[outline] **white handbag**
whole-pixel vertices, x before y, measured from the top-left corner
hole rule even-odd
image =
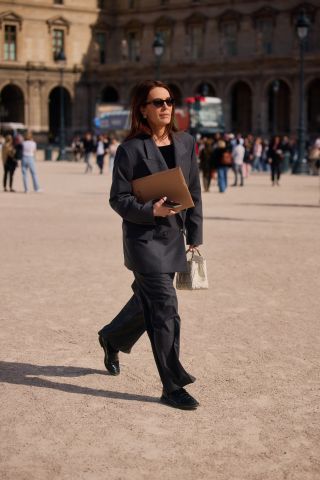
[[[201,255],[199,250],[195,249],[197,253],[191,252],[191,258],[187,260],[188,268],[188,272],[178,272],[176,278],[176,288],[179,290],[188,290],[209,289],[207,272],[206,261]]]

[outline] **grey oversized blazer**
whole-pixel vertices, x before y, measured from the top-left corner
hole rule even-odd
[[[110,195],[110,206],[123,218],[123,238],[124,260],[125,264],[128,269],[142,273],[166,273],[183,271],[187,268],[183,232],[185,232],[187,245],[194,244],[198,245],[202,243],[202,214],[201,191],[198,167],[196,158],[194,137],[184,132],[173,133],[173,140],[176,166],[180,166],[193,199],[196,206],[168,218],[154,217],[152,201],[142,204],[137,201],[132,191],[132,180],[164,170],[168,168],[160,151],[150,136],[142,135],[126,141],[118,147],[114,163],[113,178]]]

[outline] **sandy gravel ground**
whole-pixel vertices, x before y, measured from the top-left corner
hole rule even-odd
[[[205,244],[202,251],[207,259],[211,285],[208,291],[178,293],[182,323],[182,362],[198,381],[188,389],[201,401],[201,407],[195,412],[178,411],[158,403],[161,388],[146,334],[139,342],[131,355],[121,355],[121,376],[113,378],[104,371],[102,351],[97,342],[97,330],[115,315],[130,295],[131,273],[123,267],[120,220],[107,204],[110,176],[83,175],[84,164],[39,162],[38,170],[44,194],[23,194],[19,170],[16,179],[17,194],[0,193],[1,239],[0,260],[1,290],[0,371],[1,389],[0,480],[142,480],[146,479],[165,480],[318,480],[320,476],[320,384],[319,379],[320,347],[319,267],[320,263],[320,235],[319,178],[284,175],[281,187],[271,187],[268,175],[252,175],[244,188],[231,188],[222,196],[215,187],[205,196]]]

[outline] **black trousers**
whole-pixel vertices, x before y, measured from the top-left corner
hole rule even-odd
[[[12,189],[13,183],[13,179],[16,167],[17,166],[13,165],[9,164],[10,165],[5,164],[4,168],[3,185],[4,189],[6,188],[7,184],[7,180],[9,177],[9,185],[10,189]],[[7,163],[9,163],[8,161]]]
[[[281,173],[281,165],[279,164],[273,164],[272,162],[271,167],[271,179],[273,183],[276,179],[278,181],[280,179]]]
[[[180,332],[180,318],[177,310],[178,306],[176,293],[173,285],[174,273],[143,274],[134,272],[135,280],[132,286],[134,294],[116,317],[98,333],[107,338],[113,348],[123,352],[130,353],[131,349],[143,333],[147,331],[151,344],[155,360],[164,390],[168,393],[193,382],[196,379],[185,371],[179,360]]]

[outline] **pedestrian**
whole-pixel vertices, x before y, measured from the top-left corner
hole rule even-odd
[[[2,158],[4,170],[3,181],[3,186],[5,193],[7,190],[7,180],[9,180],[9,187],[11,192],[16,192],[13,188],[13,179],[16,168],[18,163],[15,157],[15,150],[13,142],[13,138],[12,135],[6,135],[4,143],[2,149]]]
[[[108,147],[109,155],[109,172],[112,173],[114,164],[114,162],[117,150],[120,144],[116,138],[114,137],[110,140],[109,149]]]
[[[92,172],[93,166],[92,168],[91,162],[91,158],[92,154],[95,150],[95,147],[93,137],[91,133],[87,132],[84,137],[82,141],[84,156],[84,161],[86,165],[86,168],[84,173]]]
[[[254,142],[253,149],[253,158],[252,171],[256,171],[260,172],[263,168],[262,161],[262,156],[263,150],[262,139],[259,137],[257,137]]]
[[[280,185],[279,180],[280,182],[281,170],[281,166],[283,159],[283,154],[281,140],[279,136],[276,136],[271,140],[268,152],[268,159],[271,166],[271,177],[272,185]]]
[[[28,191],[28,184],[27,171],[29,170],[32,178],[34,191],[38,193],[43,191],[40,188],[36,172],[35,165],[35,156],[37,147],[36,143],[33,139],[32,132],[27,132],[25,139],[22,144],[22,172],[24,188],[25,193],[29,192]]]
[[[252,168],[253,157],[252,146],[248,137],[247,136],[244,140],[244,144],[245,152],[243,168],[244,178],[248,178]]]
[[[200,163],[200,170],[202,171],[202,175],[203,187],[205,192],[209,192],[212,175],[212,159],[213,145],[213,141],[211,138],[207,138],[204,143],[204,147],[200,149],[200,155],[199,153]]]
[[[219,193],[224,193],[228,186],[228,171],[229,167],[232,167],[232,156],[230,150],[228,149],[224,140],[220,139],[217,143],[217,147],[213,149],[212,156],[212,166],[217,172]]]
[[[238,176],[240,176],[240,186],[243,186],[244,184],[243,166],[245,153],[245,149],[243,145],[243,140],[238,138],[237,143],[232,152],[233,163],[233,167],[234,175],[235,175],[234,182],[232,186],[237,186],[238,184]]]
[[[104,163],[104,159],[106,152],[107,145],[106,144],[103,135],[99,135],[97,140],[96,153],[96,158],[97,164],[99,168],[100,172],[100,174],[103,174]]]
[[[197,408],[198,403],[183,387],[196,379],[185,371],[179,360],[180,318],[177,309],[177,298],[173,283],[175,272],[187,271],[184,235],[191,252],[202,242],[202,218],[201,191],[194,138],[185,132],[178,133],[174,125],[174,100],[169,87],[162,82],[149,80],[142,83],[136,87],[133,97],[131,112],[131,128],[128,137],[119,147],[116,154],[110,197],[110,205],[123,219],[123,238],[125,266],[133,271],[134,279],[132,287],[134,294],[114,320],[99,331],[99,340],[105,354],[105,366],[112,375],[120,374],[118,351],[130,353],[134,344],[146,330],[150,340],[156,365],[163,385],[162,402],[174,407],[188,410]],[[179,213],[164,205],[165,197],[141,204],[133,194],[131,183],[133,179],[180,166],[183,172],[195,205],[195,207]]]
[[[76,135],[73,139],[71,146],[73,154],[74,161],[76,162],[80,161],[81,158],[83,153],[83,145],[81,139],[79,135]]]

